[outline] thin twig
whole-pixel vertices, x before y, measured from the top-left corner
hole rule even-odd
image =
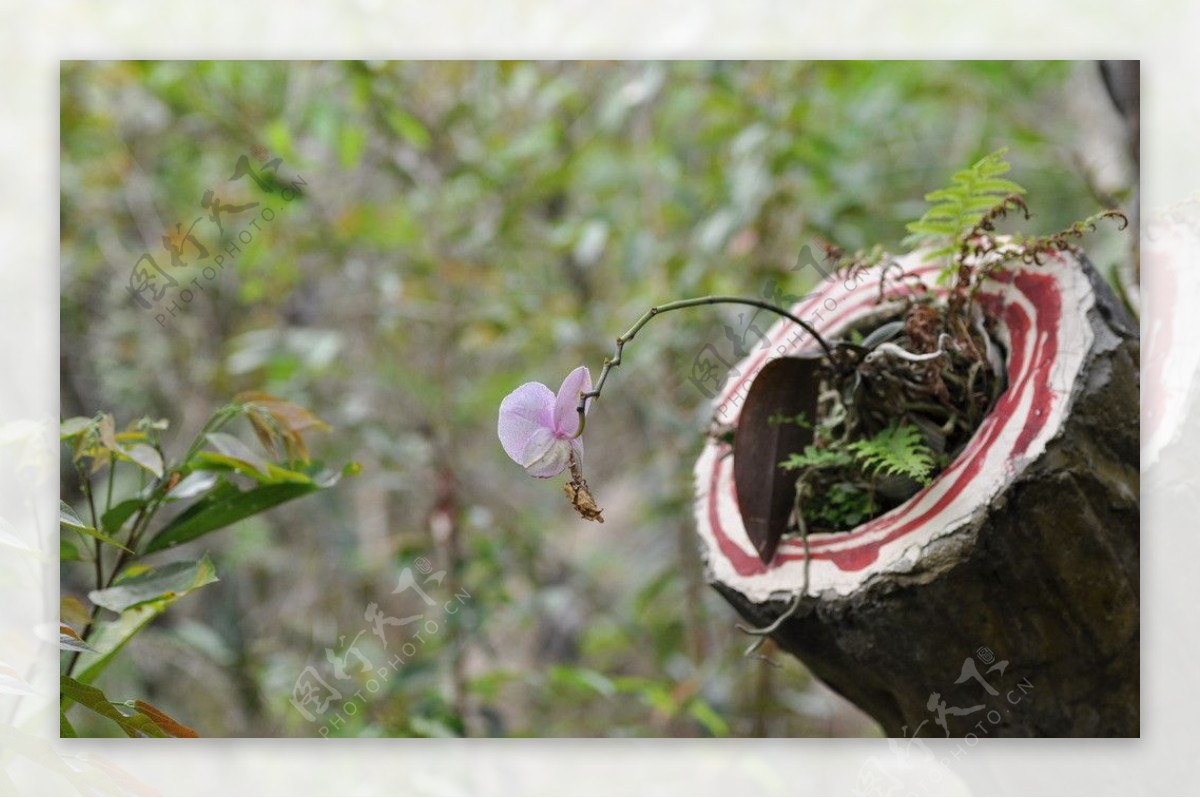
[[[81,488],[87,500],[93,529],[100,530],[99,518],[96,510],[90,480],[79,470],[81,481]],[[102,573],[102,545],[98,536],[94,541],[95,547],[95,554],[94,563],[97,586],[99,589]],[[110,459],[110,468],[113,461]]]
[[[79,476],[81,491],[88,500],[93,529],[100,529],[92,495],[90,480],[85,474],[81,466],[76,462],[76,471]],[[96,589],[100,591],[104,586],[101,540],[97,537],[93,541],[95,550],[93,560]],[[86,641],[87,636],[91,630],[99,610],[98,606],[93,605],[90,615],[80,634],[80,639]],[[80,649],[75,649],[67,665],[66,675],[70,676],[81,653]]]

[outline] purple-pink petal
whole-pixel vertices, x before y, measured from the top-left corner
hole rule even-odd
[[[568,437],[574,436],[578,429],[579,419],[577,409],[581,393],[590,392],[592,388],[590,373],[586,367],[580,366],[571,372],[564,380],[555,399],[553,422],[555,431],[561,435]]]
[[[502,446],[509,457],[522,466],[526,465],[527,448],[539,430],[553,431],[553,419],[555,404],[555,396],[548,387],[540,383],[530,382],[519,386],[502,401],[499,412],[498,433]]]
[[[547,478],[555,476],[567,468],[573,447],[568,440],[558,437],[549,429],[541,429],[531,438],[525,452],[522,464],[529,475],[540,478]]]

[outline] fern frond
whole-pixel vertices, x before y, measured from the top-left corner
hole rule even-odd
[[[812,424],[807,419],[803,412],[793,416],[787,416],[780,413],[774,414],[768,418],[768,423],[772,425],[795,425],[805,429],[812,429]]]
[[[933,451],[926,445],[920,430],[912,425],[891,425],[873,437],[852,442],[848,445],[865,473],[872,474],[894,474],[907,476],[926,485],[934,465]]]
[[[949,187],[930,192],[924,198],[932,205],[920,219],[907,225],[910,234],[905,240],[905,245],[934,244],[932,256],[937,257],[953,253],[959,248],[960,238],[969,233],[987,214],[1008,196],[1025,194],[1025,189],[1013,181],[1000,177],[1012,168],[1004,157],[1006,147],[984,157],[969,168],[956,172]]]
[[[850,455],[839,449],[818,449],[812,445],[808,445],[802,453],[793,453],[785,460],[780,463],[780,467],[791,470],[806,468],[824,468],[850,465],[853,459]]]

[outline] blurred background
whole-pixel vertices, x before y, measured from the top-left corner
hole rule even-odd
[[[119,426],[145,414],[169,419],[168,453],[181,454],[211,412],[241,390],[262,390],[309,407],[333,428],[310,439],[313,455],[333,465],[356,459],[364,471],[336,487],[188,545],[212,557],[221,581],[179,601],[99,681],[109,694],[142,696],[207,736],[878,736],[876,724],[811,678],[799,662],[763,649],[780,667],[745,657],[735,614],[706,584],[691,515],[691,470],[710,416],[707,392],[692,379],[701,351],[737,360],[739,309],[711,308],[669,315],[642,331],[589,416],[587,474],[607,523],[580,521],[555,480],[532,480],[500,450],[495,428],[500,399],[526,380],[557,384],[580,363],[597,373],[615,338],[652,304],[703,294],[802,294],[818,275],[792,269],[802,248],[821,238],[851,250],[879,243],[896,250],[926,193],[981,156],[1004,145],[1035,216],[1026,229],[1048,233],[1108,206],[1136,214],[1137,150],[1094,62],[415,63],[63,62],[61,69],[61,415],[114,412]],[[1135,237],[1104,229],[1086,243],[1099,269],[1124,285],[1136,281]],[[309,718],[291,702],[297,682],[314,674],[343,695]],[[179,284],[145,308],[129,294],[135,263]],[[88,568],[64,564],[62,595],[87,598]],[[62,497],[74,501],[79,489],[64,467]],[[370,618],[389,618],[385,650]],[[80,719],[80,734],[111,733]]]

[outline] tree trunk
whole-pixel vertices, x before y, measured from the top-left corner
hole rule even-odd
[[[1138,736],[1139,728],[1139,347],[1137,329],[1087,259],[1066,253],[1043,265],[1014,266],[986,284],[978,297],[1000,320],[994,337],[1007,349],[1008,387],[967,447],[937,479],[905,504],[847,533],[810,536],[809,586],[797,610],[771,635],[784,650],[800,658],[813,673],[878,720],[888,736]],[[747,537],[734,490],[731,444],[713,437],[698,460],[696,515],[710,583],[749,621],[763,626],[778,618],[804,585],[805,555],[800,541],[786,539],[766,566]],[[793,309],[829,337],[881,313],[878,270],[844,282],[832,279],[824,292]],[[734,426],[752,379],[767,360],[811,351],[814,343],[785,321],[768,333],[769,343],[738,365],[717,401],[716,422]],[[909,256],[900,264],[934,290],[934,269]]]

